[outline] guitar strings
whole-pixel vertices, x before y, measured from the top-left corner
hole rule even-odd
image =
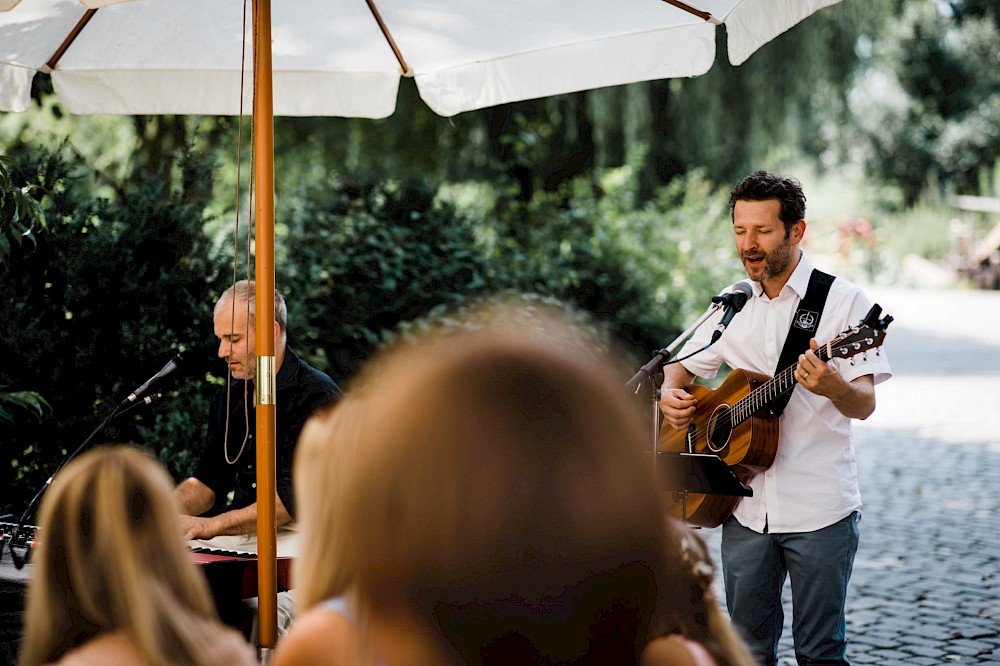
[[[797,362],[776,374],[772,379],[751,390],[748,394],[735,402],[717,419],[706,419],[703,427],[696,427],[693,436],[695,444],[703,440],[709,441],[710,423],[716,424],[712,432],[718,431],[721,427],[731,431],[734,422],[732,417],[735,413],[739,417],[734,423],[739,424],[768,403],[795,386],[794,374],[798,366]],[[692,433],[685,433],[685,440],[690,444]],[[775,387],[791,382],[788,386],[780,390]]]

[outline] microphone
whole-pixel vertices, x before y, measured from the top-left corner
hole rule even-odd
[[[148,403],[152,401],[151,394],[155,393],[168,377],[178,371],[185,363],[190,354],[188,351],[182,351],[175,356],[169,361],[153,376],[133,391],[119,406],[119,408],[141,399]]]
[[[732,320],[736,313],[740,312],[752,294],[752,287],[748,281],[744,280],[737,283],[733,286],[732,292],[713,298],[713,301],[724,303],[726,308],[723,317],[713,333],[710,344],[714,344],[722,335]]]
[[[160,387],[167,378],[179,370],[191,355],[191,351],[182,351],[175,356],[152,377],[134,390],[131,394],[109,413],[101,423],[84,441],[80,446],[66,457],[49,477],[31,501],[11,535],[0,538],[0,555],[6,539],[15,567],[20,570],[30,559],[32,551],[30,537],[21,538],[21,531],[32,511],[51,484],[56,475],[67,464],[89,445],[92,440],[117,416],[142,403],[149,404],[156,398]],[[22,557],[15,549],[15,544],[24,546],[26,551]]]

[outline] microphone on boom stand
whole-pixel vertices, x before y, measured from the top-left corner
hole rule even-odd
[[[657,351],[655,355],[645,364],[636,373],[626,384],[626,388],[633,390],[637,393],[644,378],[652,379],[659,369],[668,362],[677,362],[678,359],[670,361],[671,356],[676,348],[680,346],[701,325],[716,312],[724,307],[725,311],[719,324],[714,331],[710,342],[698,351],[702,351],[717,342],[735,315],[740,312],[752,294],[752,287],[749,281],[745,280],[735,284],[732,291],[713,297],[709,308],[687,329],[678,336],[669,346]]]
[[[151,404],[155,400],[163,396],[160,390],[166,381],[173,376],[178,376],[178,371],[183,367],[191,352],[183,351],[176,355],[153,376],[130,393],[128,397],[112,409],[95,430],[71,453],[60,463],[31,500],[11,534],[0,537],[0,559],[2,559],[4,540],[7,545],[16,568],[21,570],[30,560],[32,550],[30,538],[22,533],[29,517],[50,485],[58,472],[85,449],[115,418],[139,406]],[[24,548],[24,555],[19,554],[15,546]]]
[[[719,324],[713,333],[710,344],[714,344],[722,335],[736,314],[740,312],[752,294],[752,288],[748,281],[744,280],[734,284],[732,292],[717,296],[712,299],[713,303],[721,303],[725,305],[725,312]]]

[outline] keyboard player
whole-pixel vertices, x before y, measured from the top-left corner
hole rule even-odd
[[[215,306],[213,320],[215,336],[219,339],[218,357],[227,363],[230,377],[211,402],[204,444],[194,474],[177,485],[175,494],[181,506],[184,535],[193,545],[256,553],[256,508],[255,385],[257,365],[255,331],[255,281],[242,280],[236,283],[221,295]],[[296,539],[291,526],[294,514],[294,495],[292,487],[292,463],[300,430],[312,412],[335,403],[342,393],[333,380],[298,357],[287,343],[287,308],[283,295],[276,289],[274,295],[274,341],[276,424],[276,488],[275,513],[278,526],[278,557],[294,557]]]

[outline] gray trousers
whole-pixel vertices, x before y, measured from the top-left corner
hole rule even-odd
[[[759,534],[741,525],[732,516],[724,523],[721,549],[727,606],[734,625],[739,629],[761,666],[775,666],[784,620],[781,596],[786,577],[791,579],[793,640],[797,662],[800,666],[815,665],[849,665],[846,655],[846,602],[847,590],[859,541],[859,513],[855,512],[833,525],[813,532],[773,534]]]

